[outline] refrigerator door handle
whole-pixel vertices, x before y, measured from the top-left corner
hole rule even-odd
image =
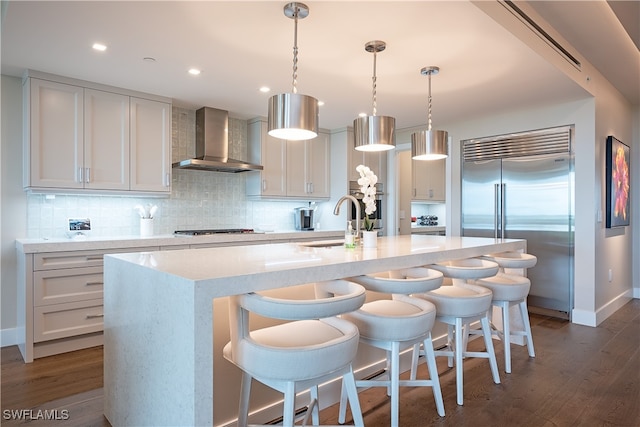
[[[502,184],[501,193],[501,223],[500,227],[501,231],[501,238],[506,238],[506,184],[504,183]]]
[[[499,184],[494,184],[494,238],[498,238],[498,216],[500,211],[499,202]]]

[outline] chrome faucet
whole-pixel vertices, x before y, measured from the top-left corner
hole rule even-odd
[[[360,205],[358,201],[353,195],[347,195],[340,198],[336,205],[334,209],[334,215],[339,215],[340,207],[343,202],[348,199],[352,201],[355,207],[356,213],[356,240],[360,239],[360,222],[361,224],[360,217],[361,213],[360,212]]]

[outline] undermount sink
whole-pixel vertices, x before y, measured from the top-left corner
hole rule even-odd
[[[316,248],[331,247],[340,246],[344,245],[344,240],[340,239],[342,240],[328,240],[318,241],[302,242],[298,243],[300,246]]]

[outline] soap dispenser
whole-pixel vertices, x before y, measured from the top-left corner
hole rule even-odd
[[[356,247],[355,240],[355,233],[353,229],[351,221],[347,221],[347,229],[345,232],[345,243],[344,241],[345,248],[354,248]]]

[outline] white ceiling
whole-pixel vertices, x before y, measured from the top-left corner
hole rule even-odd
[[[9,1],[2,22],[2,74],[19,76],[27,68],[174,98],[175,105],[191,108],[207,106],[229,110],[232,116],[242,118],[267,115],[267,98],[273,94],[292,91],[293,21],[282,14],[286,2],[260,1],[138,1],[68,1]],[[574,100],[588,96],[587,92],[541,58],[473,4],[466,1],[307,1],[310,15],[298,23],[298,91],[326,102],[320,111],[320,127],[334,129],[350,125],[360,112],[372,113],[373,55],[364,51],[364,43],[376,39],[385,41],[388,48],[377,56],[377,114],[395,116],[399,128],[426,124],[428,79],[419,73],[423,66],[438,65],[442,71],[432,79],[434,129],[439,124],[527,106]],[[630,38],[618,21],[616,27],[594,25],[604,8],[612,13],[605,1],[533,2],[533,8],[547,20],[590,62],[595,58],[593,63],[634,105],[640,104],[640,53],[625,50]],[[109,47],[103,54],[92,50],[91,45],[98,40]],[[191,66],[204,70],[196,78],[186,72]],[[257,91],[263,84],[272,87],[269,95]],[[156,62],[143,61],[143,57],[154,57]]]

